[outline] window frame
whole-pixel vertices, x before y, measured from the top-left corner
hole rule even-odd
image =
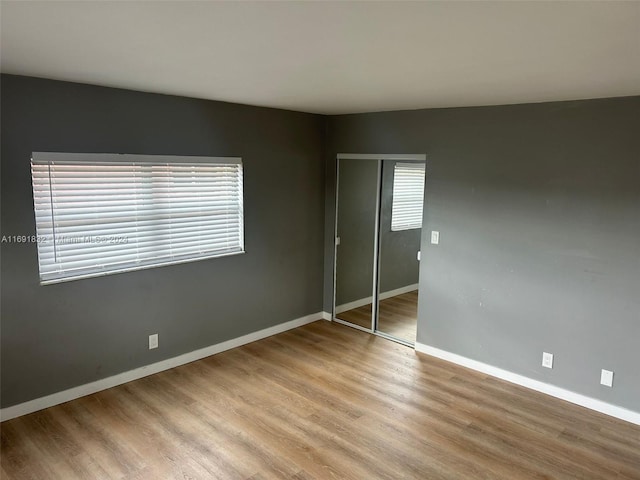
[[[132,177],[135,164],[146,167],[155,166],[178,167],[182,164],[196,167],[222,165],[238,167],[237,187],[234,191],[234,202],[231,209],[237,209],[238,220],[237,237],[238,250],[229,251],[212,251],[200,254],[194,253],[143,259],[134,265],[129,262],[123,262],[121,268],[113,264],[111,269],[97,262],[83,270],[78,269],[75,274],[69,273],[72,269],[63,270],[57,273],[45,272],[43,276],[41,256],[43,251],[38,242],[38,269],[41,285],[55,284],[64,282],[165,266],[236,255],[245,253],[244,166],[241,157],[221,157],[189,156],[89,153],[33,152],[31,158],[31,168],[34,220],[36,228],[36,240],[45,240],[38,225],[33,165],[53,164],[53,163],[90,165],[125,164],[132,167]],[[50,203],[53,215],[54,203],[52,194]],[[170,218],[168,224],[176,223],[176,218]],[[50,228],[55,239],[55,226]],[[132,202],[132,209],[138,203]],[[51,183],[49,189],[53,195]]]

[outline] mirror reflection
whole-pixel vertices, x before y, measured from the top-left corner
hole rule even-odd
[[[374,268],[375,233],[377,206],[378,162],[369,160],[341,159],[338,166],[337,228],[336,249],[335,318],[369,329],[373,328],[372,300]]]
[[[424,194],[425,162],[407,162],[384,160],[382,168],[379,239],[379,300],[377,330],[412,344],[416,342],[419,267],[418,254],[420,247]]]

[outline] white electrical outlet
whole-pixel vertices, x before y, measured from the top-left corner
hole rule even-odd
[[[605,386],[610,387],[614,386],[613,385],[613,380],[614,372],[603,369],[601,371],[601,378],[600,383]]]
[[[431,231],[431,244],[437,245],[438,243],[439,245],[439,231]]]
[[[153,349],[158,348],[159,344],[159,341],[158,334],[151,334],[153,335],[149,335],[149,349]]]
[[[418,251],[417,254],[417,260],[420,261],[421,259],[421,251]]]
[[[542,366],[548,368],[552,369],[553,367],[553,354],[545,352],[543,352],[542,362]]]

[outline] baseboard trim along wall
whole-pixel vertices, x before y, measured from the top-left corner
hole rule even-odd
[[[318,312],[242,336],[155,363],[86,384],[12,406],[0,409],[0,421],[4,421],[44,409],[123,384],[179,366],[259,340],[323,319],[329,320],[331,316],[326,312]]]
[[[415,351],[422,353],[472,369],[533,390],[567,401],[640,426],[640,413],[580,394],[518,374],[474,360],[424,344],[416,342]]]
[[[374,297],[371,296],[343,304],[336,307],[336,312],[337,314],[372,303]],[[381,292],[379,296],[381,301],[382,300],[413,291],[418,290],[419,285],[418,283],[385,292]]]

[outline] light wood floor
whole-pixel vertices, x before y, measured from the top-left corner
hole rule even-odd
[[[619,480],[640,479],[640,427],[420,354],[407,347],[334,323],[321,321],[246,346],[1,424],[1,479],[13,479],[279,479],[474,479],[596,479]]]
[[[417,319],[418,290],[410,292],[385,299],[380,301],[379,313],[378,330],[411,343],[416,343]],[[343,312],[337,315],[338,318],[357,325],[367,328],[371,328],[371,316],[372,314],[371,303],[354,309]]]

